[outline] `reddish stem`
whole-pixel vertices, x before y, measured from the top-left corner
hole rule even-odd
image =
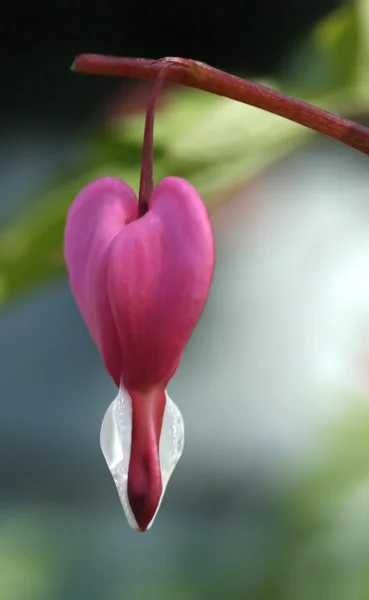
[[[153,190],[154,182],[153,168],[154,156],[154,145],[153,141],[154,135],[154,127],[155,105],[157,96],[164,81],[168,70],[172,65],[172,63],[166,63],[165,66],[161,65],[161,69],[155,80],[147,106],[145,124],[142,154],[138,208],[138,219],[148,211],[148,204]]]
[[[81,73],[129,77],[143,79],[155,79],[162,70],[162,62],[171,63],[172,67],[167,75],[168,81],[182,85],[199,89],[235,100],[267,111],[283,117],[307,127],[347,145],[365,154],[369,154],[369,129],[307,103],[271,89],[232,75],[200,62],[189,59],[173,58],[165,58],[158,61],[153,61],[149,59],[124,58],[90,54],[85,54],[77,57],[71,68]]]

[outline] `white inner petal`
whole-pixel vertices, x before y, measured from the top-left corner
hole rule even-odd
[[[129,524],[133,528],[138,529],[137,524],[129,504],[127,492],[127,483],[131,446],[132,416],[131,398],[125,388],[121,385],[117,396],[106,412],[102,424],[100,436],[100,442],[102,451],[117,488],[120,499]],[[161,503],[166,487],[174,469],[182,453],[184,444],[184,425],[182,416],[178,408],[166,392],[166,403],[159,447],[160,462],[163,492],[157,510],[148,528],[151,527]]]

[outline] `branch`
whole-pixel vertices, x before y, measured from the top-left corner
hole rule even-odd
[[[200,62],[189,59],[167,57],[154,62],[150,59],[126,58],[87,54],[77,56],[72,68],[76,72],[91,74],[128,77],[142,79],[155,79],[163,68],[163,62],[172,64],[166,75],[166,81],[198,89],[229,98],[261,109],[288,119],[334,139],[351,147],[365,154],[369,155],[369,129],[356,123],[323,110],[310,104],[250,81],[232,75]]]

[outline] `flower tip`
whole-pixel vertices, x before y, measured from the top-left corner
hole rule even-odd
[[[74,71],[74,72],[83,72],[83,68],[82,70],[82,71],[80,69],[81,65],[83,67],[84,63],[88,63],[88,60],[89,56],[94,56],[92,55],[84,54],[80,54],[75,57],[75,58],[70,68],[70,70]]]
[[[141,444],[133,450],[133,455],[137,458],[132,463],[130,459],[132,452],[132,399],[127,391],[121,384],[117,398],[112,402],[106,413],[102,424],[100,440],[103,454],[113,477],[129,525],[137,532],[144,532],[151,528],[161,503],[167,485],[182,453],[184,444],[184,426],[182,416],[178,408],[165,391],[166,400],[160,438],[159,474],[155,466],[155,461],[149,461],[152,469],[147,470],[146,465],[139,458]]]
[[[161,497],[156,501],[152,502],[151,494],[148,492],[145,497],[138,498],[134,497],[130,499],[131,493],[130,495],[127,490],[127,497],[130,514],[131,516],[128,520],[131,527],[138,533],[144,533],[150,529],[158,511],[161,503]]]
[[[152,490],[148,490],[142,494],[136,494],[128,482],[128,497],[131,510],[137,524],[137,531],[142,533],[147,531],[150,527],[150,525],[153,521],[159,506],[162,493],[162,488],[160,484],[158,497],[157,495],[152,493]]]

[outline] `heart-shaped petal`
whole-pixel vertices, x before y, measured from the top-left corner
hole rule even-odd
[[[109,178],[101,179],[87,186],[77,197],[69,212],[65,238],[65,254],[70,276],[71,287],[90,332],[102,355],[107,368],[118,387],[122,379],[127,390],[141,390],[160,383],[165,387],[178,365],[181,355],[206,301],[212,277],[214,262],[214,248],[211,228],[205,207],[194,188],[185,180],[170,176],[157,185],[150,200],[148,212],[137,221],[137,202],[134,192],[120,180]]]

